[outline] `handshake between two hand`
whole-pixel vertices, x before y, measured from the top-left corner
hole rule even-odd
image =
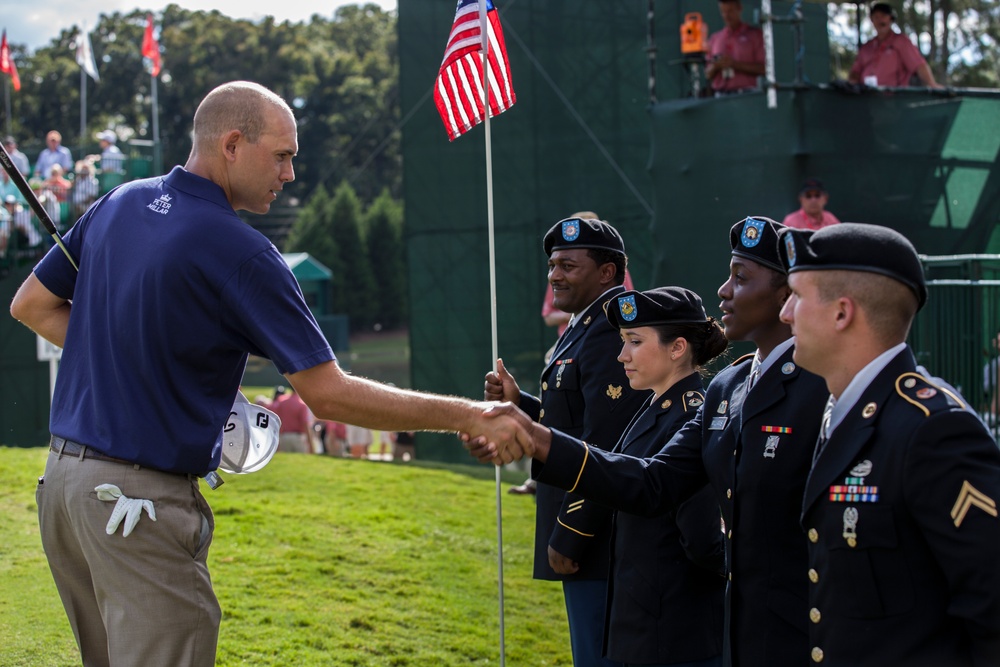
[[[461,432],[457,434],[472,457],[483,463],[490,462],[498,466],[532,456],[535,449],[533,438],[534,422],[512,403],[494,403],[485,403],[476,434]]]

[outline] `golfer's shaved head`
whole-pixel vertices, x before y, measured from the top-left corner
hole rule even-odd
[[[281,110],[291,116],[292,112],[286,102],[277,95],[258,84],[246,81],[237,81],[221,85],[210,92],[199,105],[194,117],[194,141],[192,155],[213,144],[220,137],[233,130],[238,130],[250,144],[256,144],[265,128],[269,110],[275,109]]]

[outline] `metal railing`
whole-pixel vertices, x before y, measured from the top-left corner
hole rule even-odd
[[[1000,407],[997,375],[1000,345],[1000,255],[969,254],[933,257],[921,256],[928,282],[928,302],[918,315],[910,334],[910,341],[919,362],[931,372],[954,385],[991,426],[997,426]]]

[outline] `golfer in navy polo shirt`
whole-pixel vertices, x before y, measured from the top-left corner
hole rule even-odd
[[[319,418],[385,430],[473,430],[515,451],[525,432],[509,417],[495,423],[484,415],[487,404],[396,389],[343,374],[306,304],[296,282],[274,245],[235,215],[238,209],[264,214],[294,174],[292,163],[298,149],[295,118],[285,101],[256,83],[232,82],[210,92],[195,112],[193,149],[185,167],[175,167],[168,175],[121,185],[96,202],[64,238],[79,267],[78,273],[59,248],[47,255],[20,288],[11,307],[12,315],[65,351],[51,407],[51,451],[37,493],[42,543],[86,666],[139,665],[146,667],[207,667],[214,664],[221,612],[205,565],[215,523],[199,487],[199,477],[219,467],[222,439],[249,353],[269,357]]]

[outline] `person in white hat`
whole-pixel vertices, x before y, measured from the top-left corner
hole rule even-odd
[[[101,156],[100,165],[102,172],[120,172],[124,170],[125,157],[121,150],[116,146],[117,136],[113,130],[105,130],[95,135],[99,142],[101,150]]]

